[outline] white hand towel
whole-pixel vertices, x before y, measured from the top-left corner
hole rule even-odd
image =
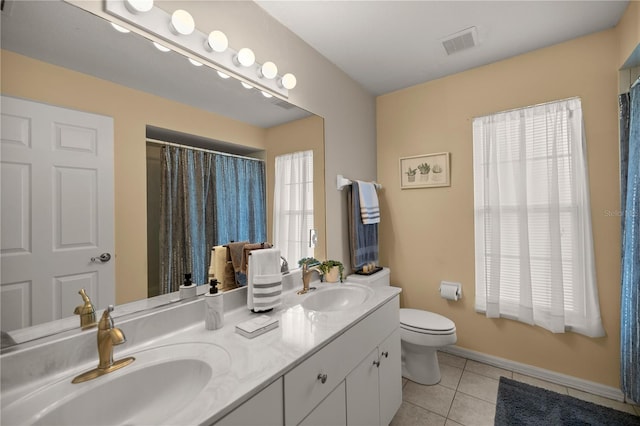
[[[374,184],[370,182],[356,181],[358,185],[360,202],[360,207],[362,223],[366,225],[378,223],[380,222],[380,214],[378,198]]]
[[[282,291],[282,276],[280,272],[280,250],[275,248],[250,251],[248,258],[248,277],[247,302],[248,308],[257,312],[266,311],[275,307],[281,303]]]

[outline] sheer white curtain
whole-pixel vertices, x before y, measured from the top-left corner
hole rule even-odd
[[[476,118],[473,123],[474,159],[476,281],[476,311],[486,312],[487,317],[505,317],[540,326],[554,332],[573,331],[593,337],[603,336],[596,283],[583,119],[580,99],[574,98]]]
[[[286,258],[292,266],[297,264],[298,260],[305,257],[313,257],[314,249],[309,247],[309,231],[314,227],[313,206],[313,151],[309,150],[277,156],[275,160],[275,181],[273,217],[274,237],[274,245],[281,250],[282,256]]]

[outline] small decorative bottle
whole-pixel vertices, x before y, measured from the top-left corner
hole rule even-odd
[[[219,293],[217,287],[218,282],[215,278],[210,280],[210,287],[209,291],[205,296],[205,328],[208,330],[215,330],[223,327],[224,323],[224,312],[223,297],[222,293]]]
[[[191,273],[186,273],[184,277],[184,285],[180,286],[179,291],[180,299],[183,299],[195,297],[197,294],[196,286],[192,283],[191,279],[192,275]]]

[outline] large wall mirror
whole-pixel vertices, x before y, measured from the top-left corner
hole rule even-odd
[[[205,66],[194,66],[176,52],[161,52],[148,40],[134,33],[120,34],[105,20],[61,0],[51,1],[3,1],[2,22],[2,95],[112,117],[114,133],[114,200],[115,246],[113,255],[115,267],[115,303],[121,304],[146,298],[148,294],[147,223],[147,129],[163,129],[168,136],[185,135],[210,149],[264,158],[266,167],[267,219],[268,238],[271,238],[274,157],[284,153],[312,149],[314,153],[314,224],[318,232],[317,258],[325,257],[324,148],[323,119],[278,98],[266,98],[257,90],[243,88],[238,80],[220,78],[214,70]],[[3,310],[2,322],[35,325],[29,320],[8,318]],[[58,318],[71,316],[74,309],[63,308]],[[66,301],[64,306],[77,306],[81,301],[75,293],[76,299]],[[295,264],[296,259],[289,259],[290,264]]]

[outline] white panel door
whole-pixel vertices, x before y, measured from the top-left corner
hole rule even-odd
[[[343,380],[319,405],[315,407],[309,415],[299,423],[299,426],[347,426],[346,411],[347,407],[345,397],[345,383]]]
[[[378,407],[379,395],[379,385],[378,370],[379,364],[378,348],[376,348],[346,377],[347,413],[347,425],[352,426],[375,426],[380,424],[380,420]]]
[[[381,343],[379,347],[380,363],[379,369],[380,401],[380,424],[385,426],[389,424],[402,404],[402,382],[401,359],[401,345],[400,328],[396,328],[396,330]]]
[[[1,318],[2,330],[8,331],[73,315],[74,307],[82,302],[78,290],[84,287],[98,310],[115,303],[114,262],[113,118],[3,96],[1,113],[0,166],[1,201],[0,232]],[[104,262],[96,258],[106,252],[113,258]]]

